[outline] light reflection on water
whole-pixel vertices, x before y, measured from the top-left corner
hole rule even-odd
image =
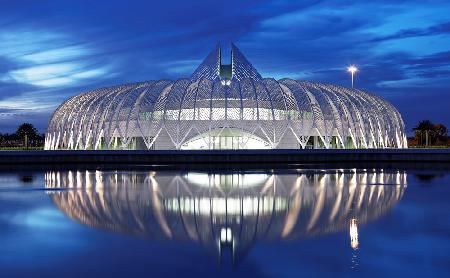
[[[378,218],[390,210],[400,201],[406,190],[406,173],[402,171],[360,170],[300,170],[287,173],[227,173],[189,172],[183,173],[131,171],[49,171],[45,173],[45,186],[50,197],[57,207],[69,217],[89,227],[103,229],[153,240],[190,241],[200,245],[219,261],[230,260],[235,263],[242,261],[258,241],[284,241],[304,239],[342,231],[348,231],[348,247],[354,249],[351,260],[353,269],[358,267],[359,227]]]

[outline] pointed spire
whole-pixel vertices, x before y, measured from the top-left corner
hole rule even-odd
[[[262,78],[261,76],[248,60],[245,57],[237,47],[232,43],[231,45],[232,73],[232,79],[241,80],[247,78],[249,78],[257,80],[261,80]]]
[[[218,42],[215,48],[204,60],[198,67],[194,72],[191,77],[191,79],[195,80],[199,80],[203,78],[207,78],[211,80],[215,80],[219,78],[220,76],[221,53],[221,49],[219,44]]]
[[[221,60],[221,49],[218,43],[215,48],[205,59],[194,72],[191,77],[192,80],[199,80],[203,78],[209,79],[213,81],[219,79],[230,78],[231,80],[235,80],[239,81],[246,78],[250,78],[256,80],[261,80],[262,78],[260,74],[257,71],[234,44],[231,44],[231,77],[229,71],[230,65],[222,65]]]

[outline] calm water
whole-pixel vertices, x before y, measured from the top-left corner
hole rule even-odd
[[[299,170],[284,171],[223,172],[113,171],[53,171],[10,173],[0,173],[0,277],[282,277],[296,277],[307,274],[326,276],[450,276],[450,172],[357,169]]]

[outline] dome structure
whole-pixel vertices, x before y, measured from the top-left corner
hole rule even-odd
[[[276,149],[339,148],[343,149],[360,148],[407,148],[403,121],[400,114],[390,103],[379,97],[361,90],[317,82],[283,79],[263,78],[247,60],[235,45],[231,45],[231,65],[222,65],[221,50],[218,45],[198,67],[190,78],[141,82],[97,89],[77,95],[67,100],[57,108],[50,120],[45,140],[45,149],[51,150],[66,149],[96,150],[103,149]]]

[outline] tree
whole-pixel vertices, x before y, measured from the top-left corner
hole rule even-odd
[[[448,138],[448,131],[447,127],[442,124],[435,124],[434,127],[434,134],[436,138],[436,144],[440,144],[439,145],[443,144],[447,144]]]
[[[40,136],[37,130],[32,124],[28,123],[22,123],[18,128],[15,134],[21,140],[23,140],[23,144],[26,149],[28,149],[30,141],[31,139],[31,141],[39,139]]]
[[[432,122],[428,120],[422,120],[424,121],[420,121],[418,125],[415,127],[413,129],[419,137],[419,144],[422,145],[429,146],[430,142],[430,136],[434,129],[434,126]]]
[[[435,124],[434,127],[435,132],[437,136],[447,136],[448,130],[443,124]]]
[[[27,149],[30,147],[42,147],[44,143],[45,138],[44,134],[39,134],[36,128],[32,124],[28,123],[24,123],[19,126],[15,133],[8,133],[0,134],[0,148],[23,148]]]
[[[448,140],[448,130],[446,126],[442,124],[434,124],[428,120],[424,120],[419,122],[417,126],[413,128],[416,134],[416,140],[418,141],[418,145],[426,146],[447,144]]]
[[[30,139],[34,140],[39,138],[40,136],[37,129],[31,124],[29,123],[24,123],[20,125],[15,133],[17,136],[18,137],[22,139],[25,138],[25,135]]]

